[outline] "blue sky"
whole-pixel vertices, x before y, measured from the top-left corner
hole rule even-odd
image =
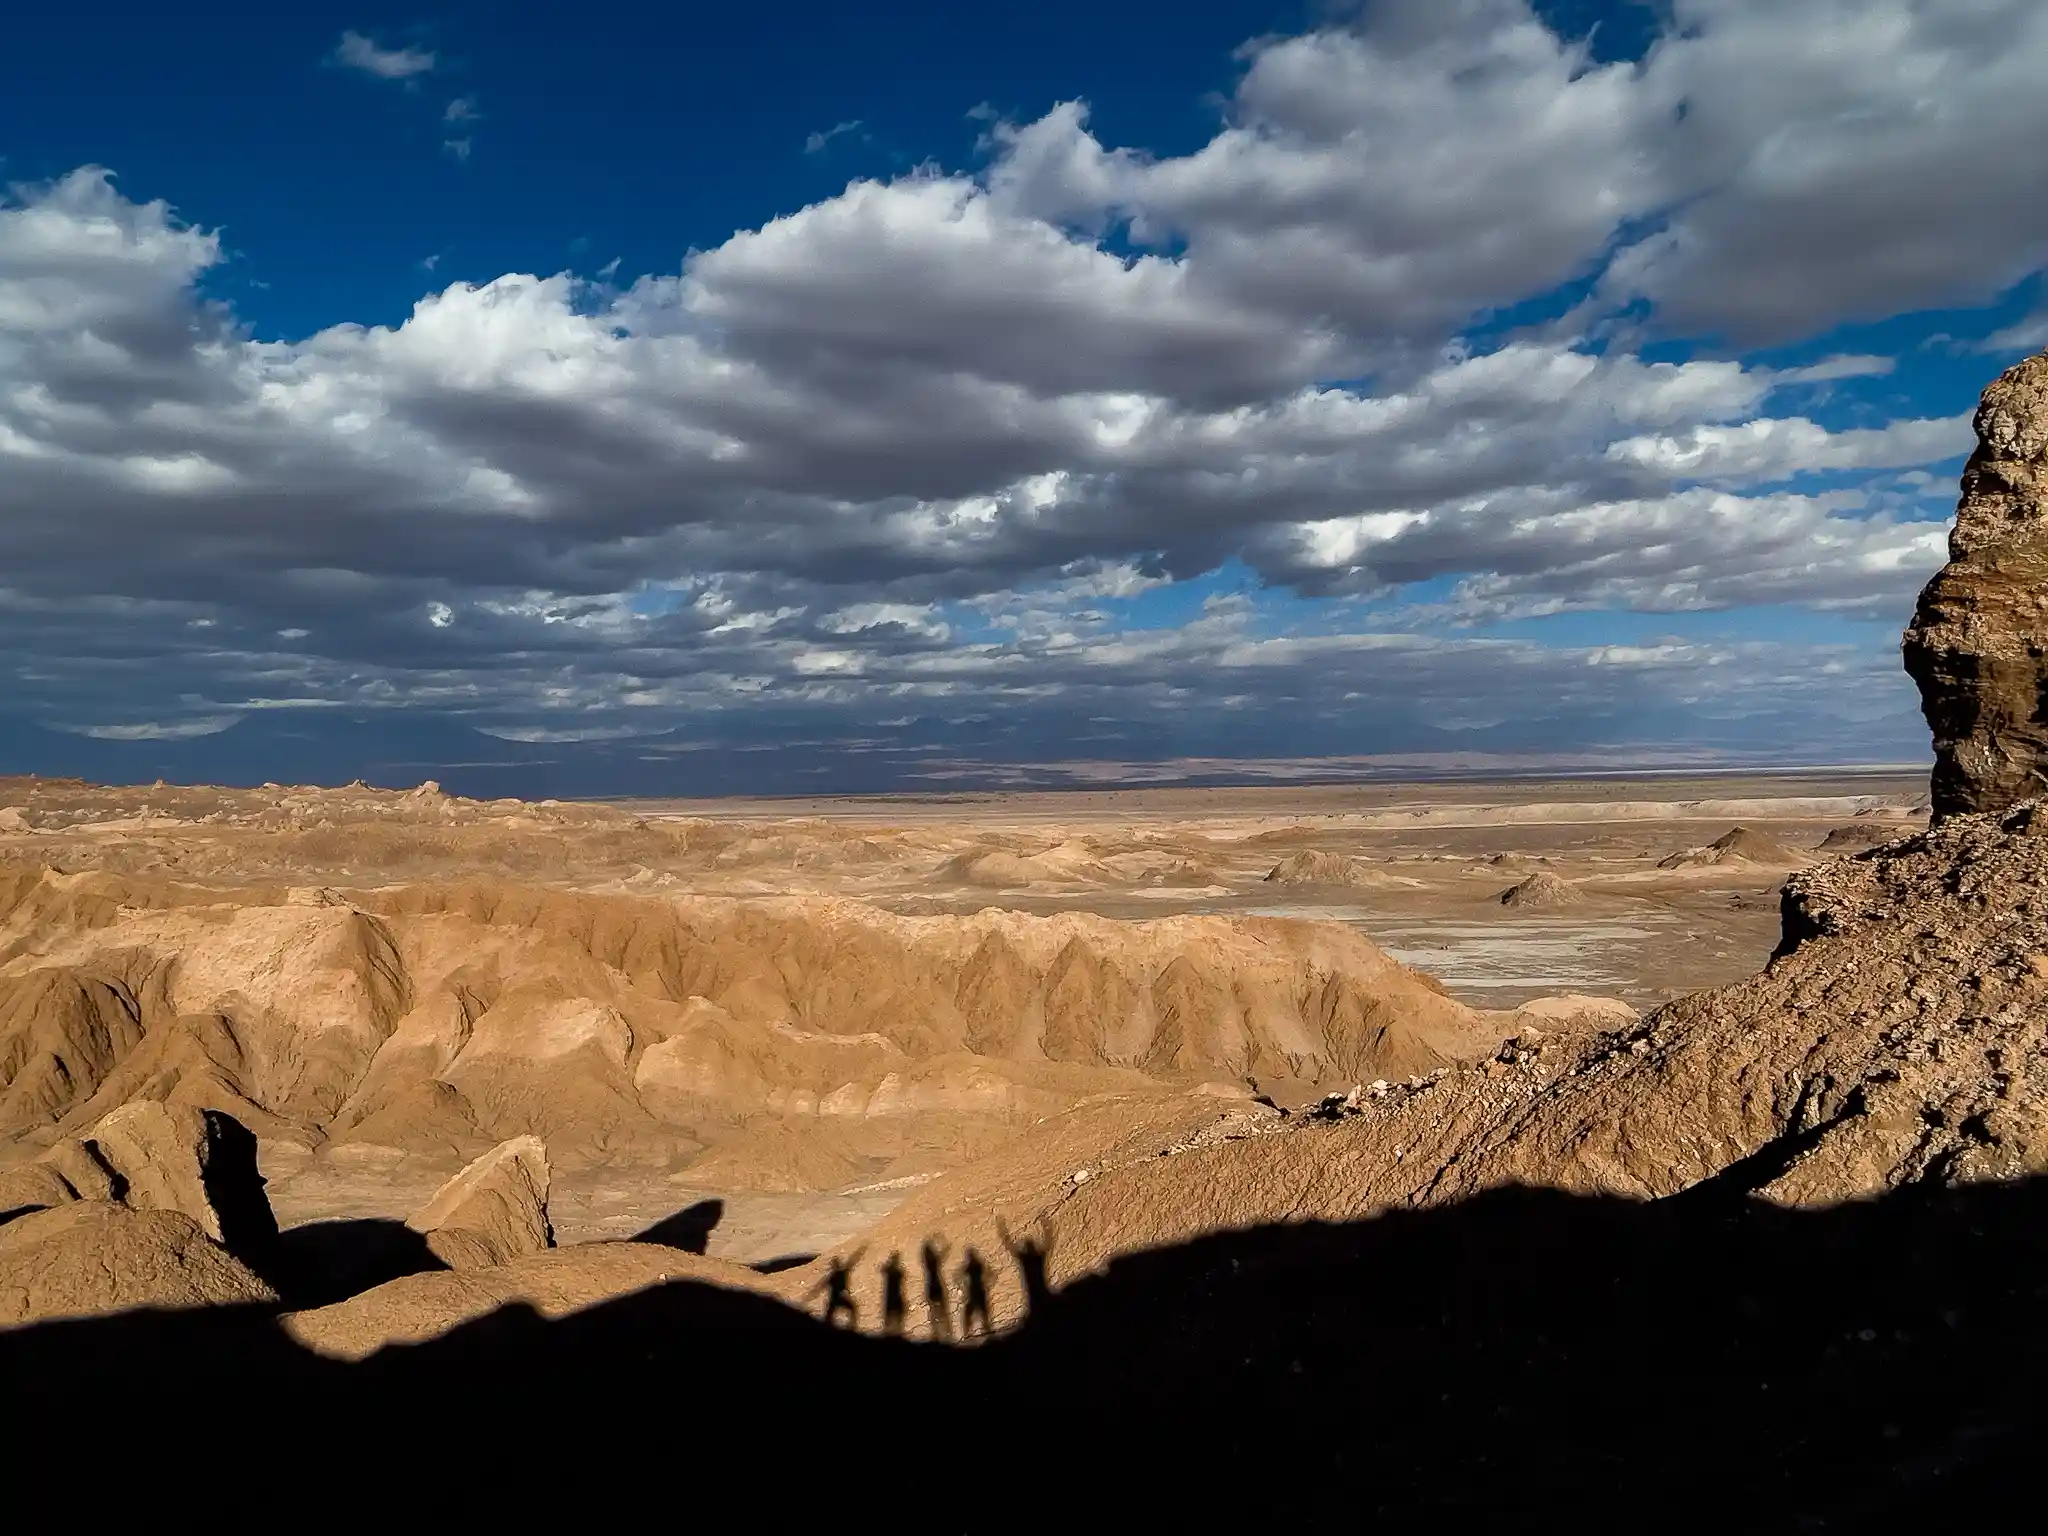
[[[2026,0],[1669,1],[1381,0],[1376,3],[703,8],[142,6],[12,17],[0,78],[0,772],[411,783],[526,794],[869,789],[1482,768],[1916,760],[1926,748],[1896,636],[1940,550],[1977,390],[2048,335],[2048,207],[2038,198],[2048,14]]]
[[[225,235],[235,257],[207,283],[264,335],[293,338],[339,322],[399,324],[424,290],[420,261],[438,255],[434,277],[484,282],[508,272],[594,271],[615,257],[627,273],[675,271],[685,254],[840,190],[851,175],[896,176],[929,159],[956,166],[973,160],[982,104],[1022,117],[1071,96],[1099,101],[1102,121],[1164,151],[1198,147],[1214,130],[1213,96],[1233,83],[1232,50],[1250,36],[1302,27],[1315,7],[1277,2],[1183,7],[1152,0],[1106,7],[1063,0],[1027,7],[974,7],[932,0],[867,7],[796,2],[774,6],[608,6],[598,26],[583,7],[531,4],[404,6],[115,5],[97,13],[88,42],[75,15],[55,6],[12,18],[0,69],[9,180],[49,180],[88,162],[115,169],[130,197],[163,197]],[[392,53],[432,53],[433,68],[392,82],[337,64],[336,41],[350,30]],[[451,125],[446,109],[459,100],[477,115]],[[812,133],[833,135],[819,153],[803,152]],[[441,147],[468,138],[467,162]]]

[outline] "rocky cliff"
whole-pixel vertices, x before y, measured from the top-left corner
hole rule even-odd
[[[1948,564],[1925,587],[1904,641],[1905,667],[1918,686],[1937,755],[1932,781],[1933,816],[1998,811],[2048,790],[2048,527],[2048,352],[2011,367],[1985,390],[1975,420],[1979,445],[1966,466]]]

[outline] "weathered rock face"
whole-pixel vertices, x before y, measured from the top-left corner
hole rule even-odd
[[[0,1170],[0,1224],[12,1216],[36,1209],[53,1207],[77,1201],[81,1197],[74,1185],[47,1163],[39,1161]]]
[[[83,1138],[64,1138],[35,1160],[0,1171],[0,1215],[87,1201],[117,1204],[133,1210],[174,1212],[190,1219],[207,1239],[260,1264],[276,1242],[278,1229],[257,1164],[255,1136],[228,1114],[187,1105],[137,1099],[104,1116]]]
[[[275,1303],[277,1296],[265,1282],[207,1236],[189,1215],[166,1209],[137,1210],[104,1201],[79,1201],[19,1217],[0,1229],[0,1327],[147,1307],[166,1308]]]
[[[34,1161],[0,1170],[0,1219],[32,1209],[54,1207],[82,1200],[121,1203],[127,1181],[107,1163],[106,1158],[92,1142],[66,1137]]]
[[[407,1225],[424,1236],[430,1251],[452,1270],[470,1270],[494,1267],[553,1247],[553,1235],[547,1212],[550,1172],[545,1147],[537,1137],[523,1136],[506,1141],[474,1161],[441,1187],[427,1205],[408,1219]]]
[[[1931,802],[1935,819],[1966,812],[1996,812],[2048,791],[2048,569],[2048,352],[2011,367],[1985,390],[1975,421],[1979,444],[1965,469],[1948,564],[1925,587],[1904,640],[1905,667],[1919,688],[1936,750]]]
[[[257,1166],[255,1137],[225,1113],[141,1100],[120,1107],[102,1119],[89,1134],[89,1146],[120,1181],[113,1197],[134,1209],[175,1211],[192,1219],[209,1239],[239,1253],[262,1252],[279,1234]]]

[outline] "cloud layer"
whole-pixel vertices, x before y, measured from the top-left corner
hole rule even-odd
[[[1967,417],[1840,404],[1895,371],[1888,355],[1773,367],[1725,347],[1819,341],[1836,325],[1995,299],[2048,261],[2048,214],[2031,170],[2048,124],[2048,14],[2029,2],[1676,0],[1671,26],[1641,58],[1601,64],[1513,0],[1380,0],[1349,26],[1255,44],[1217,136],[1182,158],[1099,142],[1080,102],[991,130],[984,165],[865,181],[629,284],[519,274],[425,294],[400,327],[339,326],[293,343],[258,338],[201,291],[224,257],[218,235],[88,168],[0,203],[0,606],[17,719],[103,740],[175,741],[333,709],[446,720],[504,743],[643,742],[650,756],[700,742],[876,732],[1002,757],[1230,739],[1246,717],[1337,752],[1392,735],[1477,730],[1497,742],[1621,741],[1627,722],[1709,721],[1733,743],[1804,720],[1813,750],[1847,751],[1873,718],[1901,715],[1888,629],[1941,555],[1950,463],[1969,446]],[[1835,617],[1828,631],[1705,634],[1683,616],[1767,605]],[[434,57],[348,35],[342,61],[391,80],[425,73]],[[1168,713],[1180,733],[1111,728]],[[1883,695],[1881,709],[1845,696],[1844,676]]]

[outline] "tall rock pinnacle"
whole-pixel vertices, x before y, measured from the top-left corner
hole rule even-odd
[[[1975,420],[1978,446],[1965,467],[1949,562],[1925,587],[1904,638],[1905,668],[1918,686],[1937,757],[1931,784],[1933,817],[2002,809],[2020,800],[2048,795],[2048,351],[2010,367],[1984,391]]]

